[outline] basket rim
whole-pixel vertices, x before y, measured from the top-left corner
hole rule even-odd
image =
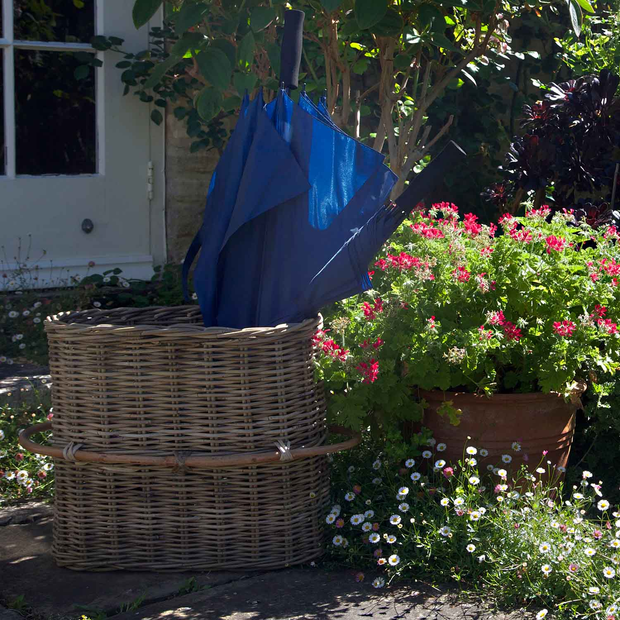
[[[199,307],[194,305],[182,306],[151,306],[144,308],[117,308],[109,310],[103,310],[96,308],[85,310],[61,312],[57,314],[46,317],[44,324],[45,332],[65,332],[87,334],[102,333],[129,336],[134,336],[151,334],[156,335],[164,335],[181,334],[187,336],[198,336],[222,338],[252,338],[270,336],[280,336],[310,329],[315,330],[323,324],[323,318],[321,314],[297,323],[284,323],[274,326],[238,328],[220,327],[206,327],[200,324],[172,323],[164,326],[152,324],[147,322],[130,325],[115,324],[110,322],[93,324],[73,323],[66,320],[75,317],[122,314],[130,313],[138,315],[142,312],[151,312],[159,310],[163,312],[184,312],[191,311],[200,315]]]

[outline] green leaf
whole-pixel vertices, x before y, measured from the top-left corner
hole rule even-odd
[[[576,37],[579,37],[581,33],[581,20],[580,18],[581,10],[578,4],[573,0],[567,0],[567,2],[571,24]]]
[[[591,13],[592,13],[596,12],[588,0],[576,0],[577,2],[581,7],[583,9]]]
[[[235,95],[227,98],[223,100],[222,109],[226,112],[230,112],[240,107],[242,102],[241,97]]]
[[[401,34],[404,27],[404,22],[400,14],[393,9],[389,9],[381,20],[370,29],[375,35],[385,37],[395,37]]]
[[[254,56],[255,44],[255,40],[252,32],[250,30],[243,38],[240,43],[237,52],[238,62],[243,69],[251,66]]]
[[[355,0],[355,8],[354,10],[356,19],[361,30],[365,30],[370,28],[379,22],[385,15],[388,8],[388,4],[387,0]]]
[[[340,33],[341,37],[347,37],[351,35],[359,35],[360,28],[357,19],[348,19],[340,29]]]
[[[201,73],[209,82],[213,86],[222,90],[226,89],[230,83],[232,72],[232,66],[227,55],[220,49],[210,47],[203,50],[195,57]]]
[[[253,31],[256,32],[260,31],[267,27],[276,17],[276,12],[274,8],[266,7],[256,7],[251,11],[250,18],[250,25]]]
[[[154,15],[162,4],[163,0],[135,0],[132,13],[133,21],[136,28],[139,28],[146,24]]]
[[[330,12],[334,11],[338,9],[340,5],[342,0],[321,0],[321,4],[325,10],[326,12]]]
[[[170,55],[162,62],[155,66],[149,77],[144,83],[143,88],[148,89],[159,83],[168,70],[169,70],[180,61],[188,50],[198,44],[204,37],[196,33],[185,33],[182,38],[177,41],[170,51]]]
[[[130,67],[132,63],[129,61],[128,61],[124,60],[126,61],[121,61],[116,64],[115,66],[120,69],[124,69]]]
[[[153,109],[151,113],[151,118],[154,123],[159,126],[162,122],[163,121],[163,117],[160,111],[156,109]]]
[[[280,75],[281,50],[280,46],[276,42],[265,45],[271,67],[271,68],[275,75]]]
[[[187,114],[187,109],[183,107],[176,107],[173,112],[175,117],[179,120],[182,120]]]
[[[398,54],[394,60],[394,67],[399,70],[405,70],[412,64],[413,57],[405,54]]]
[[[110,49],[111,45],[110,41],[106,37],[101,35],[98,35],[91,38],[91,44],[93,48],[99,51],[105,51]]]
[[[253,73],[247,74],[238,72],[233,75],[233,83],[239,95],[243,97],[247,89],[250,94],[251,93],[257,81],[257,77]]]
[[[205,3],[199,2],[193,3],[185,2],[176,16],[175,25],[175,32],[180,35],[202,21],[208,15],[208,7]]]
[[[77,80],[81,80],[86,78],[89,76],[90,72],[90,67],[87,65],[80,65],[75,68],[74,72],[74,76]]]
[[[236,48],[231,42],[226,39],[217,39],[210,42],[210,47],[219,49],[225,53],[228,58],[230,62],[231,66],[234,66],[236,59]]]
[[[113,45],[118,46],[122,45],[124,43],[124,39],[118,37],[112,36],[109,37],[109,42]]]
[[[198,96],[196,103],[196,108],[199,114],[204,121],[209,121],[219,113],[221,109],[223,101],[222,93],[218,89],[211,87],[205,87]]]
[[[444,32],[447,26],[443,14],[438,8],[431,4],[422,4],[419,10],[418,17],[419,22],[424,28],[428,28],[434,32]]]
[[[434,33],[432,36],[432,42],[437,46],[451,51],[456,52],[462,53],[462,50],[454,46],[454,44],[442,33]]]

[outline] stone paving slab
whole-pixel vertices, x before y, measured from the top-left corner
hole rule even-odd
[[[386,590],[376,590],[368,583],[356,583],[351,571],[328,571],[318,568],[302,568],[268,573],[201,592],[186,595],[173,600],[146,606],[134,612],[116,615],[113,620],[349,620],[365,618],[388,620],[521,620],[533,618],[534,614],[520,610],[509,613],[496,612],[480,604],[462,600],[456,592],[444,592],[408,585],[404,585]]]
[[[0,405],[7,405],[16,407],[23,403],[30,405],[37,405],[50,399],[51,377],[47,368],[28,365],[14,371],[6,372],[7,368],[13,369],[15,365],[9,366],[3,363],[0,367]]]
[[[195,577],[196,587],[210,587],[245,578],[243,573],[173,573],[125,572],[121,571],[101,573],[78,572],[57,567],[51,555],[52,531],[51,507],[32,502],[27,505],[0,510],[0,523],[7,523],[0,527],[0,597],[8,604],[23,594],[26,605],[38,616],[44,618],[79,618],[85,607],[114,614],[123,606],[143,597],[143,603],[159,601],[178,594],[191,577]]]
[[[466,600],[455,591],[434,589],[414,583],[402,583],[397,587],[375,590],[371,584],[373,576],[369,575],[363,583],[356,583],[353,570],[328,570],[322,567],[307,567],[259,573],[227,572],[200,573],[78,572],[56,567],[51,554],[52,530],[52,507],[36,502],[0,511],[0,566],[0,602],[6,605],[23,595],[29,618],[36,620],[76,620],[84,613],[92,617],[102,612],[117,620],[347,620],[366,618],[385,620],[523,620],[534,618],[534,614],[520,610],[509,613],[497,612],[480,602]],[[0,606],[0,620],[19,620],[19,615]],[[124,612],[133,602],[137,610]]]

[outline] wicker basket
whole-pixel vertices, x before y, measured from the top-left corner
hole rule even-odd
[[[239,330],[203,327],[198,307],[94,310],[60,314],[47,319],[54,411],[52,447],[35,444],[28,437],[53,426],[49,423],[29,428],[19,439],[25,448],[57,458],[53,555],[60,566],[84,570],[139,569],[143,570],[250,569],[277,568],[310,561],[322,554],[322,518],[330,489],[325,455],[357,444],[358,436],[338,445],[326,445],[324,390],[313,379],[311,336],[320,324],[320,317],[299,324]]]

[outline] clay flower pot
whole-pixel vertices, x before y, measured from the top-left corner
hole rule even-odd
[[[445,443],[448,449],[440,455],[448,462],[455,462],[463,458],[465,447],[469,445],[488,451],[488,456],[476,455],[481,471],[490,463],[514,474],[524,463],[532,472],[543,459],[542,466],[547,469],[547,460],[557,467],[566,467],[574,435],[577,404],[565,401],[561,396],[540,393],[522,394],[495,394],[489,398],[468,393],[455,393],[436,391],[420,391],[420,396],[428,402],[424,415],[424,425],[432,431],[437,443]],[[452,401],[454,407],[462,411],[458,427],[452,424],[436,411],[445,401]],[[502,455],[508,455],[513,458],[510,463],[502,462]],[[513,442],[519,442],[520,450],[515,452]]]

